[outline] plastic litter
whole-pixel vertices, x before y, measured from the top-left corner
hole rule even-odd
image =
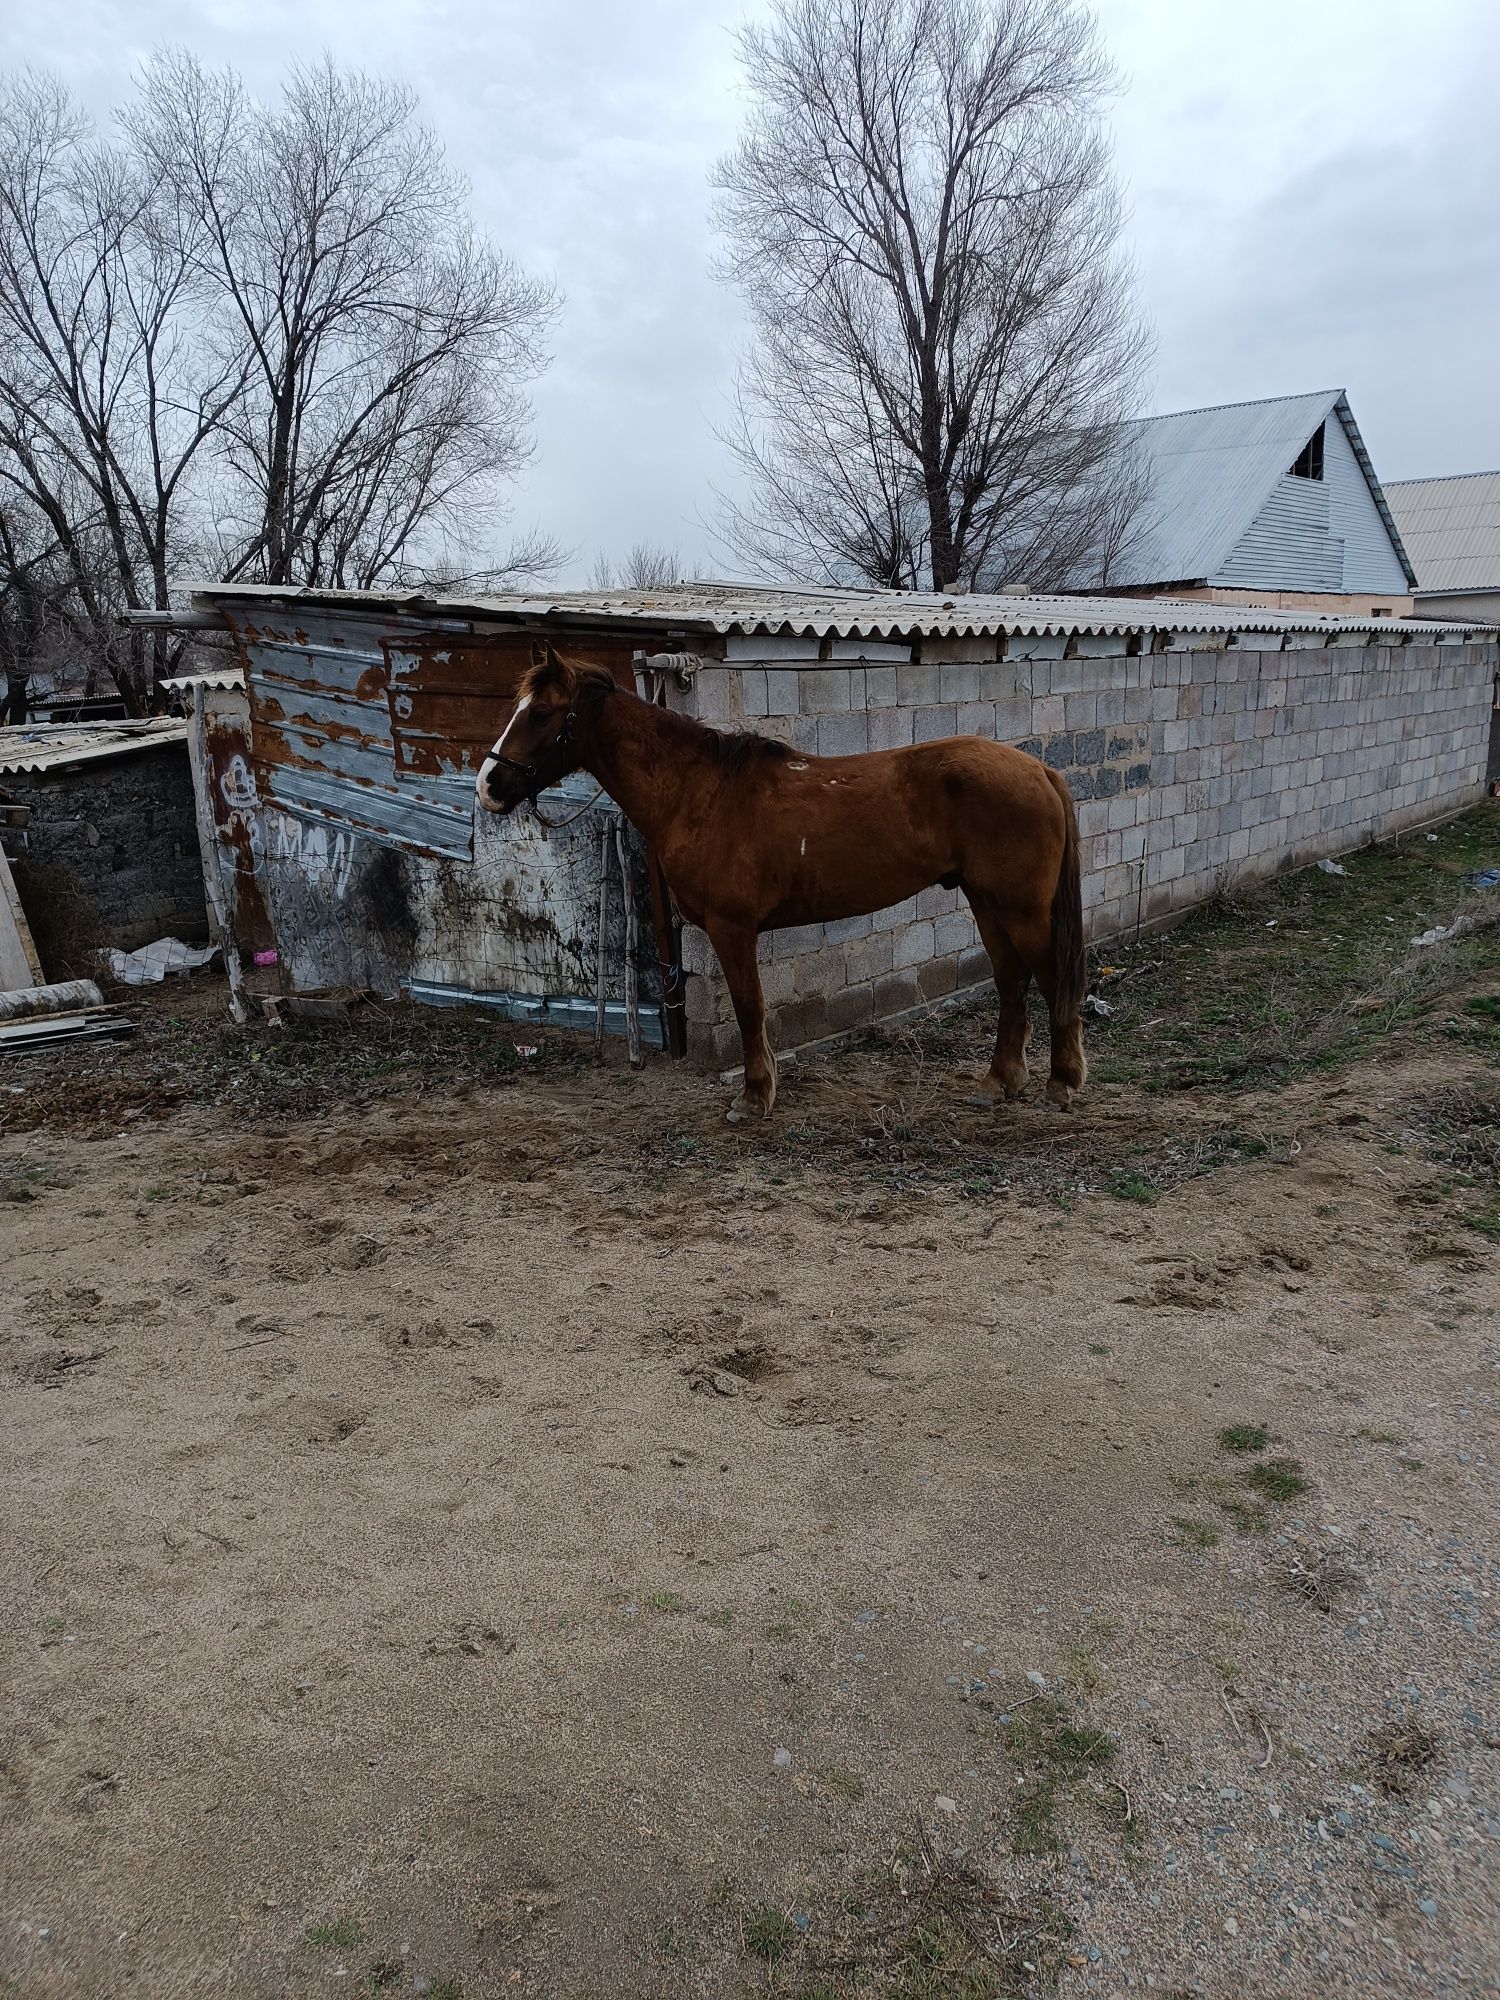
[[[1500,865],[1467,874],[1464,879],[1469,886],[1480,889],[1488,889],[1500,886]]]
[[[539,1051],[537,1045],[518,1043],[514,1045],[517,1056],[524,1060],[536,1057]]]
[[[1347,876],[1347,869],[1337,862],[1329,859],[1320,859],[1317,864],[1320,871],[1333,876]]]
[[[1093,994],[1087,994],[1084,1000],[1082,1011],[1087,1015],[1109,1018],[1113,1015],[1114,1009],[1112,1005]]]
[[[192,947],[174,938],[165,938],[128,953],[113,947],[107,948],[102,955],[113,978],[123,984],[135,986],[162,982],[168,973],[179,974],[195,971],[208,964],[219,952],[220,946]]]
[[[1449,925],[1431,927],[1421,935],[1411,939],[1412,946],[1416,948],[1434,946],[1457,938],[1472,929],[1472,919],[1462,915]]]

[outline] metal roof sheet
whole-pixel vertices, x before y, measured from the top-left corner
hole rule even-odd
[[[1500,590],[1500,470],[1391,483],[1385,490],[1416,571],[1420,591]]]
[[[236,690],[245,688],[245,676],[243,668],[237,665],[226,669],[195,671],[163,678],[156,684],[162,689],[176,692],[192,689]]]
[[[641,627],[643,640],[650,633],[736,635],[806,634],[819,637],[1117,634],[1164,632],[1232,632],[1347,633],[1390,630],[1452,633],[1467,628],[1450,620],[1385,620],[1158,597],[1113,597],[1102,595],[933,594],[702,581],[649,590],[597,590],[469,596],[399,592],[328,591],[278,586],[204,583],[185,585],[198,605],[234,605],[241,621],[246,602],[407,616],[430,624],[447,619],[540,627],[576,625]]]
[[[106,722],[14,725],[0,729],[0,771],[36,773],[139,752],[177,742],[187,743],[187,723],[179,719],[150,719]]]
[[[1112,581],[1121,585],[1195,581],[1217,574],[1316,430],[1336,411],[1410,581],[1411,566],[1344,391],[1336,389],[1185,411],[1137,420],[1129,427],[1149,483],[1146,522],[1133,548],[1121,560]]]

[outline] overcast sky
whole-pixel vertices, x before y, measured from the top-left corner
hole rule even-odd
[[[1097,0],[1103,29],[1125,82],[1112,117],[1144,304],[1157,332],[1157,409],[1346,386],[1378,472],[1386,479],[1500,466],[1500,4],[1480,0]],[[154,45],[173,41],[240,70],[255,91],[270,94],[285,63],[320,53],[410,82],[473,188],[476,212],[507,250],[556,279],[567,295],[550,371],[537,390],[537,459],[515,499],[518,523],[539,522],[577,551],[576,574],[599,548],[618,553],[639,537],[677,546],[686,568],[718,568],[700,525],[725,470],[717,440],[743,329],[732,298],[712,281],[707,167],[732,141],[739,113],[733,29],[751,7],[704,0],[295,0],[70,0],[67,6],[0,9],[0,62],[53,68],[104,114]]]

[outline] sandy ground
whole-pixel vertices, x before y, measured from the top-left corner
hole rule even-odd
[[[821,1952],[839,1905],[892,1858],[923,1851],[979,1870],[1013,1915],[1015,1989],[1257,1996],[1491,1994],[1500,1978],[1496,1659],[1496,1252],[1446,1214],[1420,1107],[1467,1072],[1426,1048],[1234,1105],[1261,1150],[1139,1202],[1068,1190],[938,1171],[974,1137],[962,1076],[927,1077],[913,1114],[896,1052],[791,1073],[775,1139],[723,1127],[723,1087],[655,1064],[640,1078],[582,1068],[454,1094],[386,1094],[269,1122],[223,1103],[0,1138],[3,1243],[0,1990],[20,1996],[655,1996],[843,1993]],[[1069,1121],[1029,1103],[989,1126],[997,1158],[1049,1162],[1064,1134],[1181,1155],[1224,1111],[1189,1095],[1149,1105],[1123,1088],[1095,1089]],[[1029,1775],[1016,1731],[1038,1696],[1115,1747],[1050,1792],[1052,1850],[1016,1852]],[[1246,1472],[1271,1457],[1297,1460],[1309,1490],[1267,1499]],[[922,1129],[922,1171],[891,1162],[892,1104]],[[874,1138],[800,1160],[785,1134],[834,1128]],[[793,1943],[780,1959],[754,1948],[768,1909]],[[1260,1453],[1224,1450],[1220,1429],[1264,1426]],[[983,1995],[955,1980],[876,1992]]]

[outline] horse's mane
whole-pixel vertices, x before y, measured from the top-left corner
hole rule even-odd
[[[660,709],[655,712],[706,740],[703,746],[726,773],[737,773],[762,761],[780,761],[790,754],[785,744],[752,731],[721,731],[674,710]],[[606,669],[594,663],[568,662],[579,692],[601,696],[607,692],[627,692]],[[516,701],[530,696],[546,682],[552,669],[549,662],[541,659],[530,666],[517,685]]]
[[[712,740],[717,761],[728,772],[737,772],[759,761],[780,761],[789,755],[786,744],[751,731],[720,731],[705,727],[705,732]]]

